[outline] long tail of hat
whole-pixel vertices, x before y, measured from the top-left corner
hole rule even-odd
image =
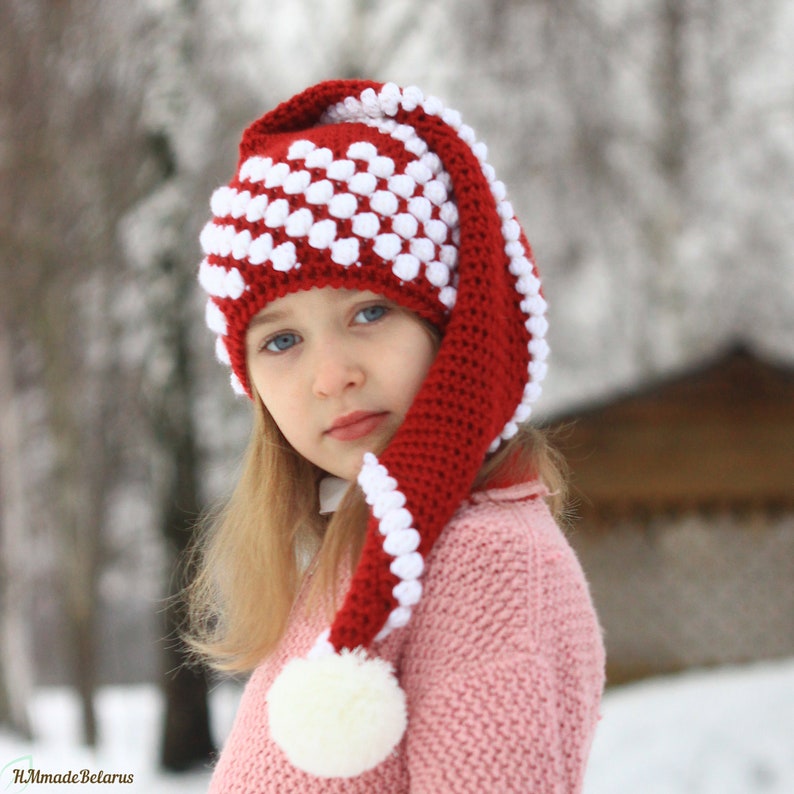
[[[486,161],[486,150],[460,118],[434,98],[424,98],[418,89],[361,81],[333,81],[307,90],[262,118],[262,133],[297,130],[322,123],[364,122],[390,134],[411,127],[422,142],[440,158],[451,179],[460,221],[456,293],[448,324],[438,354],[400,429],[380,457],[368,453],[358,480],[371,511],[363,552],[344,600],[329,630],[318,638],[310,659],[347,658],[354,666],[361,664],[365,648],[408,622],[422,592],[421,577],[429,551],[461,501],[466,498],[487,453],[517,432],[518,424],[529,419],[532,404],[539,396],[547,359],[545,304],[529,247],[501,184]],[[378,696],[393,702],[391,717],[373,719],[398,727],[385,738],[376,760],[359,758],[340,768],[335,760],[317,762],[316,746],[301,757],[301,747],[310,747],[305,722],[295,722],[293,741],[285,724],[296,712],[295,693],[328,689],[328,680],[311,688],[302,672],[291,686],[278,679],[269,696],[271,731],[296,765],[320,775],[357,774],[385,757],[402,734],[399,704],[380,687]],[[317,741],[327,743],[329,726],[323,723]],[[375,743],[369,727],[362,738],[368,747]],[[313,696],[307,714],[319,708]],[[329,759],[350,754],[341,752],[326,753]],[[343,742],[355,741],[355,735],[347,732]],[[357,666],[350,678],[363,678]]]

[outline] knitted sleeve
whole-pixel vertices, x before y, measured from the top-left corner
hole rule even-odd
[[[423,605],[416,613],[402,661],[402,682],[408,698],[409,718],[406,752],[411,794],[471,792],[570,794],[581,790],[584,767],[595,727],[603,680],[603,645],[587,587],[576,558],[536,492],[528,497],[518,489],[507,489],[500,499],[484,498],[458,515],[437,544],[427,571]]]

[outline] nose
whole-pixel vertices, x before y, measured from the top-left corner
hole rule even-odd
[[[313,394],[318,398],[323,399],[340,395],[346,390],[362,385],[365,379],[365,375],[363,367],[350,352],[337,341],[330,341],[315,351],[316,357],[313,368]]]

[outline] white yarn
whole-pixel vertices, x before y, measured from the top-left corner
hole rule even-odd
[[[438,261],[433,261],[427,265],[425,273],[428,281],[434,286],[441,288],[446,286],[449,282],[450,274],[449,267]]]
[[[284,199],[278,199],[269,205],[265,213],[264,220],[266,225],[271,228],[277,228],[283,226],[290,213],[289,203]]]
[[[233,218],[237,219],[246,214],[247,209],[252,197],[250,191],[246,190],[240,192],[236,192],[232,199],[230,213]]]
[[[285,226],[285,230],[286,234],[292,237],[303,237],[307,235],[314,224],[314,218],[311,211],[307,208],[302,208],[291,213],[287,219]]]
[[[376,147],[370,142],[361,141],[350,144],[347,151],[347,158],[363,160],[368,162],[379,155]],[[372,96],[374,97],[374,91],[372,91]]]
[[[422,262],[426,263],[431,261],[435,255],[436,249],[432,241],[425,237],[415,237],[410,240],[409,246],[410,252]],[[432,279],[428,279],[433,283]]]
[[[373,514],[375,518],[382,519],[389,511],[398,509],[404,507],[406,500],[404,495],[399,491],[392,491],[379,494],[375,498],[371,505]]]
[[[412,528],[395,530],[386,535],[383,543],[383,547],[386,552],[392,556],[397,556],[418,550],[421,540],[421,538],[417,530]]]
[[[305,159],[309,153],[316,149],[316,145],[312,142],[305,139],[299,139],[292,143],[288,150],[287,159]]]
[[[270,256],[273,246],[273,239],[271,233],[264,233],[252,241],[249,250],[249,256],[248,260],[250,264],[255,265],[263,264]]]
[[[267,195],[261,194],[253,198],[248,205],[246,212],[246,219],[250,222],[255,222],[261,220],[264,216],[269,201]]]
[[[386,535],[392,532],[400,530],[408,529],[412,526],[413,519],[411,513],[403,506],[398,507],[394,507],[383,515],[380,521],[379,530],[382,534]]]
[[[213,300],[207,300],[205,311],[205,321],[208,328],[212,331],[219,335],[225,336],[227,332],[227,322],[224,314]]]
[[[274,248],[271,254],[271,259],[274,270],[286,272],[292,269],[295,265],[297,261],[296,250],[294,243],[290,242],[285,242]]]
[[[328,205],[329,214],[340,219],[349,219],[356,213],[358,206],[357,198],[350,193],[335,194]]]
[[[266,188],[270,189],[274,187],[278,187],[282,185],[284,181],[290,173],[290,169],[288,163],[275,163],[268,171],[264,179],[264,184]]]
[[[210,201],[210,207],[213,214],[217,217],[223,217],[230,214],[233,199],[237,191],[230,187],[226,186],[221,186],[213,192]]]
[[[283,189],[286,194],[290,195],[294,195],[305,192],[311,181],[311,175],[308,171],[302,170],[301,171],[293,172],[284,180]]]
[[[416,183],[410,175],[406,174],[396,174],[389,178],[387,185],[389,190],[402,198],[407,199],[414,195],[416,187]]]
[[[328,178],[338,181],[347,181],[356,172],[356,164],[351,160],[333,160],[328,166],[326,171]]]
[[[415,256],[409,253],[404,253],[396,257],[392,266],[392,272],[402,281],[413,281],[419,273],[420,269],[420,262]]]
[[[387,261],[392,261],[401,252],[403,243],[401,239],[397,234],[391,233],[379,234],[375,239],[375,243],[373,247],[374,252]]]
[[[217,335],[215,343],[215,355],[217,360],[222,364],[227,366],[231,366],[231,360],[225,343],[223,337]]]
[[[353,264],[358,260],[359,254],[359,240],[355,237],[338,239],[331,244],[331,259],[336,263],[346,267]]]
[[[414,606],[420,601],[422,593],[422,585],[417,579],[402,581],[395,586],[392,591],[395,598],[401,606],[409,607]]]
[[[307,202],[313,204],[323,205],[328,203],[332,198],[334,194],[334,188],[332,182],[327,179],[315,182],[308,186],[305,193]]]
[[[240,232],[235,235],[232,242],[231,253],[232,257],[237,260],[243,260],[247,258],[252,240],[251,233],[247,229]]]
[[[305,166],[308,168],[327,168],[333,160],[333,152],[326,147],[325,147],[315,149],[306,155],[305,162]]]
[[[393,215],[398,210],[398,201],[396,197],[392,192],[381,190],[374,193],[370,198],[370,206],[372,210],[383,216],[387,217]]]
[[[230,381],[233,392],[239,396],[248,396],[245,388],[237,376],[236,373],[232,372],[230,377]]]
[[[418,229],[418,224],[417,220],[413,215],[406,213],[402,213],[394,216],[392,223],[392,230],[405,239],[413,238],[416,234]]]
[[[367,172],[359,172],[352,176],[348,181],[348,188],[354,193],[365,196],[369,196],[374,192],[377,185],[377,180],[374,174]]]
[[[330,247],[336,236],[336,223],[329,219],[324,219],[313,224],[309,232],[308,239],[309,245],[317,249],[322,250]]]
[[[449,232],[449,228],[442,220],[433,219],[423,224],[423,228],[426,235],[436,244],[441,245],[447,242]]]
[[[399,578],[405,580],[419,579],[424,569],[424,560],[422,556],[419,552],[409,552],[409,553],[397,556],[390,564],[390,571]]]
[[[390,157],[378,155],[370,160],[367,170],[377,178],[385,179],[389,178],[394,173],[395,167],[395,163]]]
[[[294,659],[287,663],[268,691],[266,702],[271,735],[295,767],[314,776],[325,778],[349,778],[357,776],[376,766],[388,757],[400,741],[407,725],[406,699],[388,662],[376,657],[368,657],[364,649],[344,650],[312,659]]]
[[[370,212],[371,213],[359,213],[353,217],[352,227],[353,233],[362,238],[369,239],[375,237],[378,233],[380,229],[380,221],[378,215]]]
[[[448,200],[448,192],[446,187],[440,180],[436,178],[425,184],[423,191],[425,197],[438,207]]]

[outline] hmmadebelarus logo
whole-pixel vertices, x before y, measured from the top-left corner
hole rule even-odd
[[[102,770],[96,771],[86,769],[57,772],[45,771],[34,767],[33,757],[29,754],[10,761],[0,769],[0,794],[17,794],[26,790],[30,787],[45,785],[51,786],[56,785],[119,784],[123,785],[134,783],[134,777],[133,773],[109,773]]]

